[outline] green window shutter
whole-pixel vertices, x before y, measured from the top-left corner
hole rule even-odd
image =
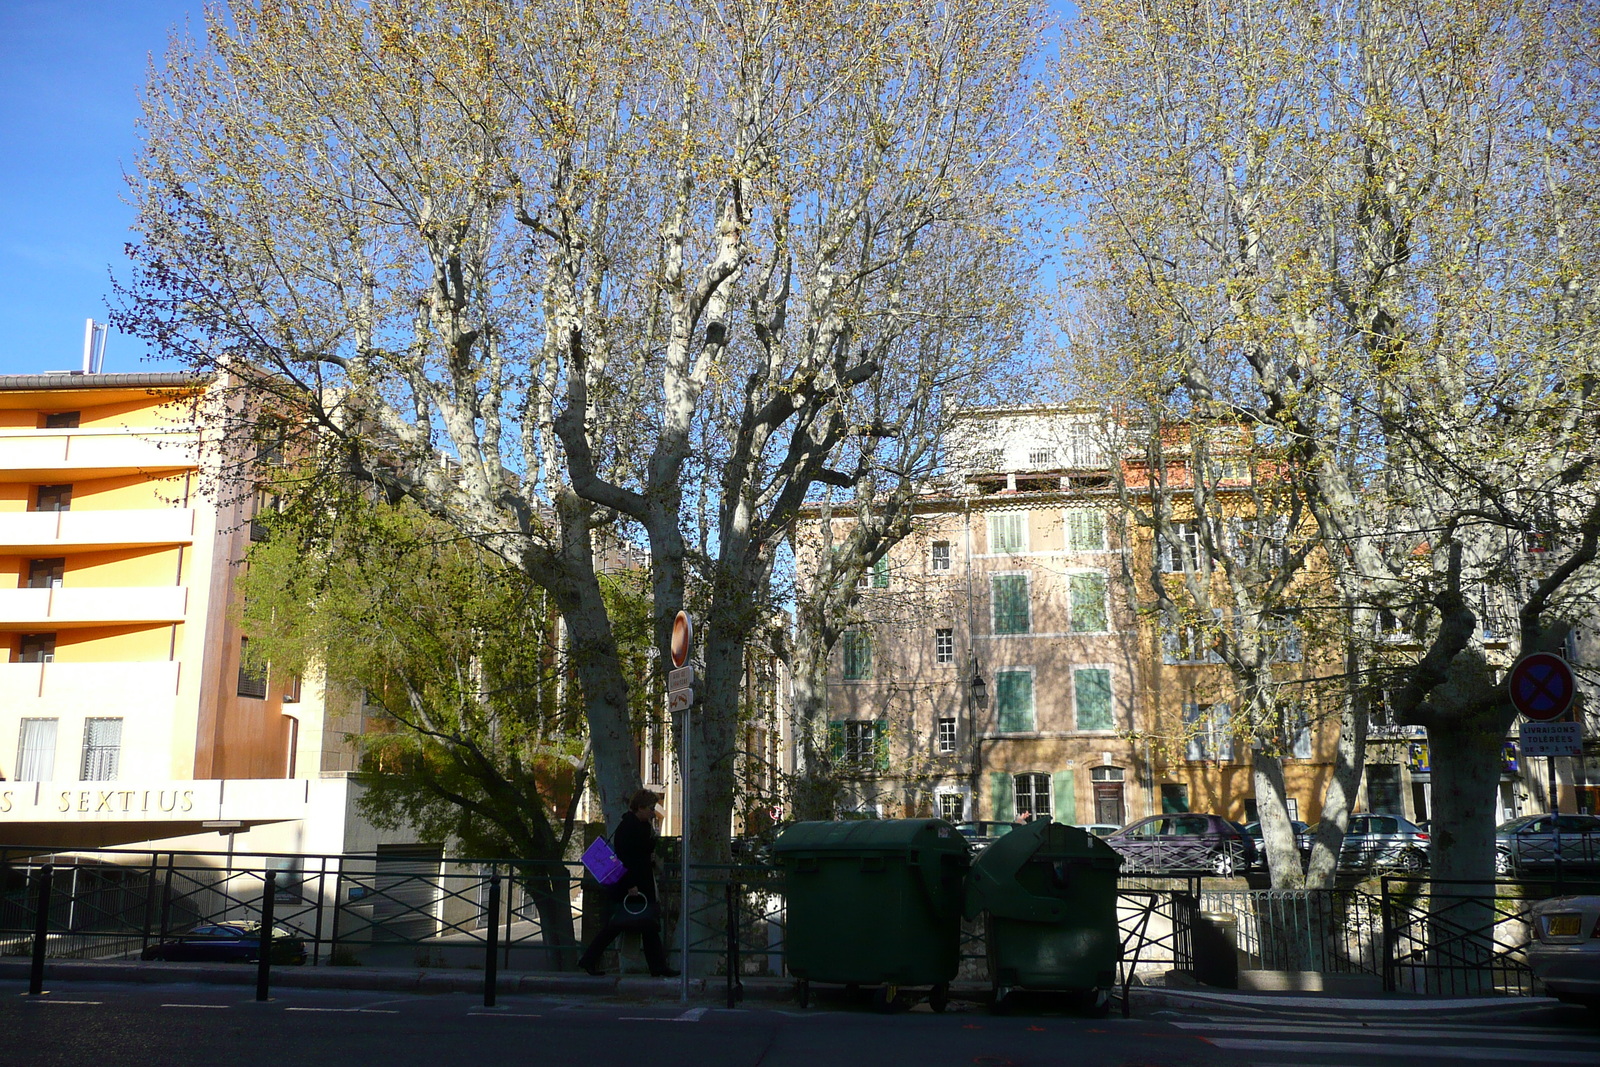
[[[1031,672],[1013,670],[995,672],[995,696],[999,730],[1004,733],[1029,732],[1035,729],[1033,678]]]
[[[874,720],[873,727],[875,767],[880,773],[889,771],[890,762],[888,724],[887,720]]]
[[[1103,551],[1105,544],[1105,517],[1103,512],[1092,510],[1075,510],[1067,512],[1068,551],[1085,552]]]
[[[1055,772],[1052,776],[1052,798],[1053,818],[1056,822],[1071,825],[1076,823],[1076,809],[1075,776],[1073,770],[1068,769]]]
[[[1108,668],[1083,668],[1073,671],[1076,711],[1076,728],[1081,731],[1108,731],[1114,728],[1110,673]]]
[[[1002,575],[991,578],[991,589],[994,608],[994,632],[998,634],[1022,634],[1030,632],[1030,607],[1028,597],[1027,577],[1023,575]]]
[[[858,680],[871,678],[871,646],[870,635],[862,631],[847,631],[842,635],[843,653],[843,677],[847,680]]]
[[[1106,577],[1102,574],[1074,574],[1069,576],[1070,606],[1070,629],[1074,632],[1105,632],[1109,630],[1106,603]]]
[[[846,755],[846,746],[845,725],[844,721],[830,721],[828,725],[828,742],[831,760],[835,767],[843,765]]]
[[[1005,773],[990,773],[992,818],[997,821],[1012,821],[1015,817],[1015,808],[1012,776]]]
[[[990,554],[1011,553],[1018,553],[1026,551],[1026,540],[1027,512],[1006,512],[989,516],[989,531],[990,537],[989,550]]]
[[[887,588],[889,584],[889,561],[886,555],[877,559],[872,568],[872,586],[876,588]]]

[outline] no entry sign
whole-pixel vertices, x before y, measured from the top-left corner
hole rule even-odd
[[[1536,652],[1521,657],[1512,668],[1509,680],[1510,699],[1515,709],[1528,719],[1536,721],[1551,721],[1563,715],[1571,705],[1575,693],[1574,679],[1570,666],[1561,656],[1552,653]]]

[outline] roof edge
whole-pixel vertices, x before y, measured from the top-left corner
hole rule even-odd
[[[0,375],[0,392],[73,390],[103,388],[140,388],[163,389],[206,386],[215,379],[215,374],[194,372],[94,373],[59,372],[43,374]]]

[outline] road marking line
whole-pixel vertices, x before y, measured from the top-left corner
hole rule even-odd
[[[166,1008],[203,1009],[213,1009],[226,1010],[231,1005],[221,1004],[195,1004],[173,1003],[164,1003],[159,1006]]]
[[[36,998],[30,998],[29,1003],[69,1005],[88,1005],[95,1006],[104,1004],[100,1001],[78,1000],[68,1000],[40,997]]]
[[[678,1017],[676,1021],[681,1021],[692,1022],[699,1021],[708,1009],[704,1007],[700,1007],[687,1010],[683,1015]]]
[[[507,1013],[491,1011],[468,1011],[469,1016],[478,1017],[503,1018],[542,1018],[541,1014],[515,1013]]]
[[[359,1013],[382,1014],[400,1014],[395,1010],[359,1008],[335,1008],[313,1007],[287,1007],[285,1011],[302,1012],[333,1013]]]
[[[1345,1035],[1356,1037],[1399,1037],[1426,1038],[1451,1037],[1476,1040],[1487,1038],[1505,1041],[1538,1042],[1555,1042],[1571,1044],[1600,1044],[1600,1038],[1578,1037],[1556,1029],[1528,1030],[1509,1033],[1503,1028],[1495,1028],[1491,1035],[1482,1028],[1460,1027],[1419,1026],[1410,1028],[1353,1023],[1341,1025],[1319,1024],[1266,1024],[1252,1021],[1247,1028],[1254,1033],[1271,1033]],[[1213,1023],[1171,1023],[1174,1027],[1226,1033]]]
[[[1392,1043],[1262,1040],[1216,1038],[1211,1041],[1216,1047],[1229,1050],[1291,1052],[1303,1055],[1345,1055],[1360,1054],[1389,1057],[1400,1053]],[[1528,1059],[1527,1050],[1513,1047],[1494,1049],[1460,1046],[1435,1046],[1429,1049],[1405,1048],[1404,1054],[1431,1059],[1492,1060],[1525,1064]],[[1567,1053],[1555,1050],[1540,1050],[1539,1059],[1544,1063],[1593,1064],[1593,1051]]]

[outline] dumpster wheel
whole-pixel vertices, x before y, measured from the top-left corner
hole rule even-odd
[[[929,993],[928,1002],[932,1010],[937,1013],[943,1013],[947,1008],[949,1001],[949,982],[936,984]]]
[[[993,990],[991,1005],[991,1013],[997,1015],[1004,1015],[1009,1013],[1010,1009],[1009,999],[1014,991],[1013,987],[996,984]]]
[[[885,984],[878,987],[874,993],[874,1005],[879,1011],[887,1013],[894,1011],[900,988],[894,984]]]
[[[810,996],[809,981],[803,978],[799,980],[797,988],[797,999],[798,1007],[803,1010],[808,1007]]]

